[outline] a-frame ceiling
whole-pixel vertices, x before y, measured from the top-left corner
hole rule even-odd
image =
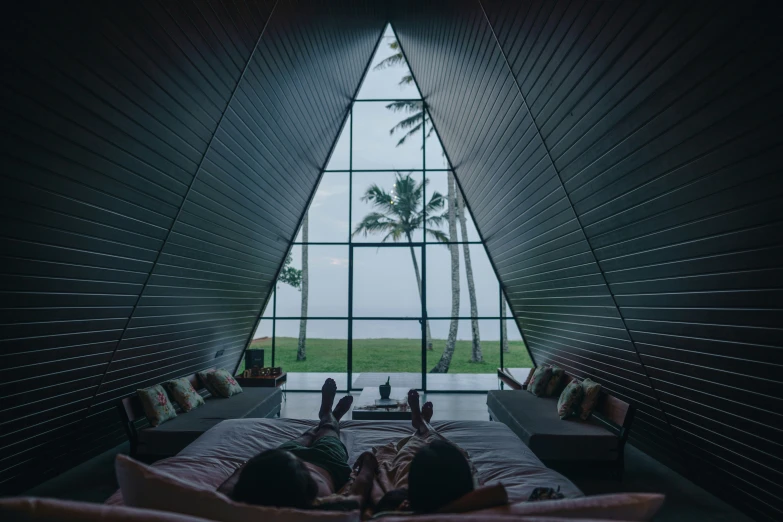
[[[123,434],[112,409],[116,399],[140,387],[212,365],[234,366],[248,341],[386,21],[392,23],[536,363],[555,362],[578,376],[591,376],[638,406],[633,442],[725,495],[757,518],[783,518],[780,374],[783,358],[781,271],[781,60],[780,12],[768,2],[420,1],[261,1],[169,2],[147,1],[98,6],[91,2],[19,4],[3,20],[2,229],[0,480],[3,491],[17,491],[117,442]]]

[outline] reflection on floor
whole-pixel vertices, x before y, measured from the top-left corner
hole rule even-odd
[[[483,374],[448,373],[444,374],[427,374],[427,391],[460,391],[479,392],[498,389],[498,380],[493,368],[493,373]],[[422,389],[421,373],[387,373],[363,372],[353,374],[352,389],[359,390],[365,387],[373,387],[385,383],[387,378],[391,379],[392,387]],[[287,373],[287,390],[319,390],[327,376],[335,379],[340,390],[347,390],[347,373],[337,373],[318,372],[314,373]],[[528,368],[509,369],[519,379],[524,380],[527,375]]]

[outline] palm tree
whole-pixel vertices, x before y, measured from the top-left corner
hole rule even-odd
[[[483,362],[480,340],[479,324],[478,319],[476,294],[471,261],[469,246],[468,244],[463,243],[463,253],[465,260],[465,265],[469,295],[471,319],[472,347],[471,357],[470,362]],[[461,194],[457,194],[457,200],[458,212],[462,237],[463,241],[468,241],[467,227],[465,213],[464,209],[465,205]]]
[[[457,241],[457,236],[456,215],[457,211],[456,202],[456,185],[453,175],[448,175],[448,214],[449,236],[452,243],[448,245],[451,257],[451,281],[452,297],[451,320],[446,345],[440,359],[429,373],[447,373],[451,362],[456,344],[459,323],[458,319],[459,311],[460,286],[459,277],[459,252],[458,245],[453,243]]]
[[[362,233],[365,237],[371,234],[384,234],[381,242],[393,241],[398,242],[402,240],[411,243],[410,249],[420,300],[422,296],[422,285],[420,271],[412,241],[412,235],[416,230],[426,227],[426,233],[435,240],[442,242],[448,241],[447,235],[437,229],[445,219],[441,212],[444,206],[443,196],[438,192],[433,192],[428,202],[424,204],[424,190],[427,182],[417,182],[409,173],[405,174],[397,172],[393,189],[389,192],[375,184],[369,186],[360,200],[371,203],[377,211],[368,213],[352,232],[353,238]],[[429,322],[426,321],[426,341],[428,350],[432,349],[431,335]]]
[[[308,257],[308,244],[309,212],[307,212],[303,218],[302,227],[302,258],[301,281],[301,290],[302,294],[300,320],[300,325],[296,361],[306,361],[306,340],[307,318],[309,290]]]
[[[500,313],[501,321],[501,345],[503,353],[509,353],[510,349],[509,348],[507,331],[506,318],[506,312],[505,299],[501,309],[501,315]]]

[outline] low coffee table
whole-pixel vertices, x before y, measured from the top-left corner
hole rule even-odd
[[[407,404],[407,397],[408,389],[402,388],[392,388],[389,403],[381,402],[380,393],[378,387],[365,387],[356,401],[352,411],[352,420],[411,420],[412,416]],[[426,400],[426,394],[420,394],[420,403],[423,404]]]

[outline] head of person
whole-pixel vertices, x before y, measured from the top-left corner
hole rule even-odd
[[[445,441],[437,440],[419,450],[412,461],[409,473],[409,483],[408,498],[410,507],[413,511],[426,513],[436,511],[474,490],[474,481],[469,463],[461,451],[455,446]]]
[[[317,495],[318,488],[305,463],[289,452],[284,450],[274,449],[262,452],[248,461],[241,472],[232,493],[232,497],[235,501],[265,506],[286,507],[305,509],[311,506]]]

